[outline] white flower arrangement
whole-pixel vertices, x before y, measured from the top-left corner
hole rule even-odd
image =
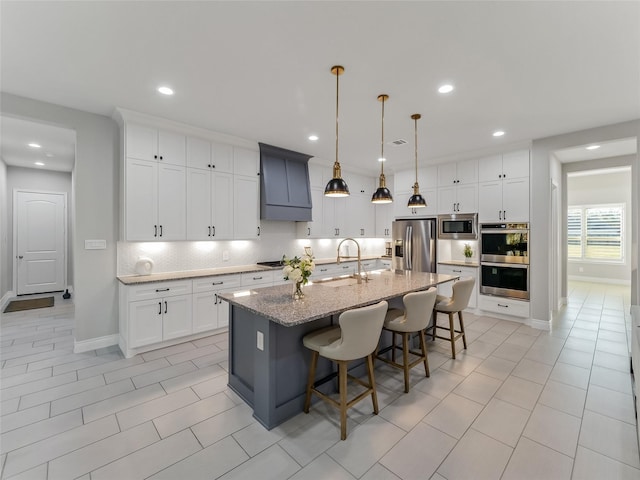
[[[308,280],[315,268],[314,258],[312,254],[306,254],[301,257],[295,256],[288,260],[284,255],[282,261],[284,265],[285,265],[282,272],[285,280],[290,280],[293,282],[298,283],[307,284]]]

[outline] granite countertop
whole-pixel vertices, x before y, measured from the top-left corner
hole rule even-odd
[[[222,298],[233,304],[284,326],[294,326],[340,313],[346,310],[372,304],[380,301],[402,296],[408,292],[424,290],[432,286],[459,278],[458,276],[407,271],[400,273],[385,271],[368,275],[371,281],[360,284],[345,285],[351,278],[344,278],[334,281],[317,282],[304,287],[304,298],[296,301],[292,297],[294,287],[291,283],[270,287],[258,288],[241,292],[217,294]]]
[[[475,262],[471,262],[459,261],[449,260],[451,261],[438,261],[438,264],[457,266],[476,268],[480,267],[479,266],[479,263]]]
[[[271,267],[254,264],[247,265],[224,267],[205,269],[166,272],[147,275],[125,275],[117,276],[117,278],[123,285],[131,285],[164,281],[179,280],[221,275],[245,273],[261,271],[276,270],[281,269],[281,266]],[[314,259],[317,265],[335,263],[337,258]],[[369,260],[381,258],[380,254],[371,256],[363,256],[361,260]],[[356,261],[356,258],[350,258],[347,260],[342,260],[343,263]]]

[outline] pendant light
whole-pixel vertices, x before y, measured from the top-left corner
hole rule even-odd
[[[325,188],[324,195],[330,197],[344,197],[349,196],[349,190],[346,183],[341,176],[341,167],[338,158],[338,123],[339,101],[339,76],[344,73],[344,67],[340,66],[334,66],[330,69],[332,74],[336,75],[336,149],[335,162],[333,166],[333,177],[327,184]]]
[[[387,204],[392,202],[393,200],[391,193],[386,186],[386,181],[384,173],[384,164],[385,160],[384,153],[384,105],[386,100],[388,100],[389,96],[385,94],[380,94],[377,98],[382,104],[381,127],[381,156],[379,160],[381,164],[381,173],[379,179],[379,186],[372,196],[372,203],[377,204]]]
[[[421,118],[421,114],[414,114],[410,116],[414,121],[414,131],[415,153],[415,182],[413,188],[414,193],[410,198],[408,202],[408,208],[423,208],[427,206],[425,199],[422,196],[419,191],[418,176],[418,166],[417,143],[417,120]]]

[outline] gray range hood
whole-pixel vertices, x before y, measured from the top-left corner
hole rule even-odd
[[[260,174],[261,182],[260,195],[261,199],[260,208],[260,218],[266,220],[312,221],[312,207],[308,168],[308,161],[311,156],[269,145],[260,143]]]

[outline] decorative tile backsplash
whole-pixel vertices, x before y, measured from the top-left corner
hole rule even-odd
[[[168,242],[118,242],[118,275],[134,275],[136,262],[142,257],[151,259],[154,264],[152,273],[159,273],[253,264],[259,261],[279,260],[284,253],[287,257],[304,254],[304,246],[311,246],[315,258],[335,258],[336,249],[340,239],[296,239],[295,223],[291,222],[261,221],[261,237],[257,240],[236,241]],[[385,251],[385,239],[356,239],[362,248],[362,255],[383,255]],[[350,242],[348,254],[356,256],[355,246]]]

